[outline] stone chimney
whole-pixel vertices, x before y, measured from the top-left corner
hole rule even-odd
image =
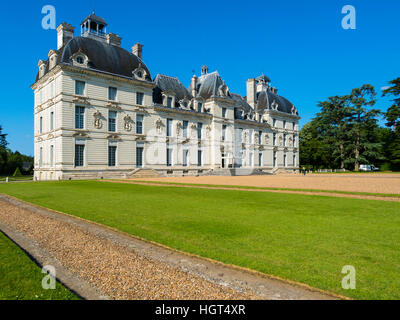
[[[74,38],[74,30],[75,28],[71,25],[64,22],[57,27],[57,50],[61,48],[65,45],[67,44],[67,42],[73,38]]]
[[[197,95],[197,79],[198,79],[196,75],[194,75],[192,76],[191,85],[191,93],[193,97],[196,97]]]
[[[115,34],[111,33],[110,33],[108,34],[107,35],[107,43],[111,45],[118,46],[116,47],[121,47],[121,42],[122,38]]]
[[[142,59],[142,53],[143,45],[139,43],[136,43],[132,48],[132,53],[134,54],[141,59]]]
[[[252,78],[247,81],[247,95],[246,99],[248,104],[254,109],[255,108],[256,98],[256,80],[253,78]]]

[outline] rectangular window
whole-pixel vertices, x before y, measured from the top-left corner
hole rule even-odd
[[[117,166],[116,165],[116,153],[117,147],[115,146],[108,146],[108,166],[113,167]]]
[[[198,139],[202,139],[202,123],[199,122],[197,126],[197,137]]]
[[[166,133],[167,137],[170,137],[172,133],[172,119],[167,119],[167,124]]]
[[[136,104],[139,105],[143,105],[144,95],[145,94],[141,92],[137,92],[136,95]]]
[[[167,107],[171,108],[172,106],[172,98],[171,97],[167,97]]]
[[[276,133],[273,133],[273,144],[275,147],[276,143]]]
[[[187,166],[188,164],[188,160],[187,162],[188,158],[188,151],[189,150],[185,149],[183,151],[183,166]]]
[[[115,132],[116,130],[116,124],[117,112],[115,111],[109,111],[108,127],[108,131],[111,132]]]
[[[84,119],[85,107],[80,106],[76,106],[75,109],[75,128],[78,129],[84,129]]]
[[[263,155],[261,151],[259,154],[258,161],[259,161],[259,165],[261,168],[262,164],[262,155]]]
[[[50,112],[50,131],[54,130],[54,112]]]
[[[286,120],[284,120],[283,123],[283,128],[286,129]]]
[[[117,92],[117,88],[113,87],[109,87],[108,94],[108,99],[112,101],[115,101],[116,100]]]
[[[296,166],[296,155],[293,155],[293,166]]]
[[[198,150],[198,165],[199,167],[202,166],[202,151],[200,150]]]
[[[43,133],[43,117],[40,117],[39,122],[39,133]]]
[[[172,148],[168,147],[167,146],[166,155],[166,162],[167,166],[172,166]]]
[[[258,144],[261,145],[262,143],[262,131],[259,131],[258,138]]]
[[[203,104],[200,102],[198,102],[197,109],[198,112],[202,112],[202,110]]]
[[[39,154],[39,167],[42,167],[43,161],[43,149],[44,148],[40,147]]]
[[[288,155],[284,154],[284,164],[283,162],[285,168],[287,165],[287,156]]]
[[[85,82],[81,81],[77,81],[79,80],[75,81],[75,94],[78,95],[84,96],[85,94]]]
[[[227,126],[226,125],[222,125],[222,133],[221,140],[224,141],[225,141],[226,137],[226,130]]]
[[[292,125],[292,129],[295,130],[295,122],[293,122]]]
[[[84,151],[85,145],[81,144],[76,144],[75,147],[75,167],[80,167],[84,166]]]
[[[287,136],[285,133],[283,136],[283,145],[285,148],[286,144]]]
[[[137,115],[136,120],[136,133],[139,134],[143,134],[143,115]]]
[[[273,118],[273,127],[277,126],[276,125],[276,120],[277,119]]]
[[[252,144],[253,142],[253,134],[251,130],[249,130],[249,143]]]
[[[273,167],[277,167],[277,153],[278,152],[274,151],[273,156]]]
[[[137,168],[142,168],[143,166],[143,154],[144,148],[141,146],[136,148],[136,164]]]
[[[225,118],[226,118],[226,113],[227,109],[223,107],[222,110],[222,117]]]
[[[183,137],[186,138],[187,138],[187,131],[188,125],[188,121],[183,121]]]
[[[54,163],[54,147],[52,144],[50,147],[50,166],[53,167]]]

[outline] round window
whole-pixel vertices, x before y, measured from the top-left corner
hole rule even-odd
[[[76,58],[77,63],[82,64],[84,63],[84,58],[80,56]]]

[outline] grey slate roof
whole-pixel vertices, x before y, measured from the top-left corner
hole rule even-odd
[[[261,81],[266,82],[266,83],[271,82],[270,78],[266,76],[264,74],[256,78],[257,81]]]
[[[162,104],[162,92],[174,92],[176,97],[176,103],[178,104],[181,99],[187,98],[189,101],[193,98],[189,91],[185,87],[179,80],[178,78],[167,76],[158,73],[154,80],[156,86],[153,90],[153,102],[156,103]]]
[[[198,77],[197,82],[197,88],[198,96],[201,97],[206,100],[213,96],[218,96],[218,89],[223,83],[223,81],[217,71],[214,72],[205,74]],[[189,91],[192,92],[192,83],[189,87]]]
[[[267,89],[257,93],[257,99],[256,110],[257,112],[261,112],[265,110],[266,109],[273,109],[272,105],[274,101],[276,102],[278,106],[277,109],[278,111],[291,114],[293,106],[294,106],[290,101],[283,97],[273,93],[270,89]]]
[[[98,16],[97,16],[93,13],[91,14],[83,20],[81,24],[82,24],[88,20],[89,18],[92,22],[96,22],[102,24],[106,26],[107,25],[106,21],[102,18]]]
[[[87,56],[89,60],[88,67],[96,71],[100,71],[122,76],[127,77],[133,77],[132,72],[140,65],[146,70],[147,74],[146,80],[152,81],[150,71],[141,59],[135,55],[124,49],[104,42],[84,37],[75,37],[68,42],[64,47],[57,51],[58,55],[58,59],[57,64],[63,63],[66,64],[72,64],[71,56],[77,52],[81,52]],[[48,71],[48,61],[46,61],[46,74]],[[37,74],[36,81],[39,79]]]

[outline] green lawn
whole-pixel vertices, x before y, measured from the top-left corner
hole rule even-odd
[[[400,299],[400,203],[321,196],[230,190],[218,190],[125,184],[91,181],[67,181],[23,184],[0,185],[0,192],[9,194],[30,202],[98,222],[147,239],[178,249],[225,262],[250,268],[355,298],[366,299]],[[341,289],[342,269],[345,264],[355,266],[357,273],[357,290]]]
[[[44,290],[42,287],[42,278],[47,275],[41,273],[41,268],[36,265],[23,251],[2,233],[0,231],[0,255],[1,259],[0,264],[0,300],[57,300],[61,299],[65,300],[78,299],[75,295],[59,283],[57,281],[56,290]]]

